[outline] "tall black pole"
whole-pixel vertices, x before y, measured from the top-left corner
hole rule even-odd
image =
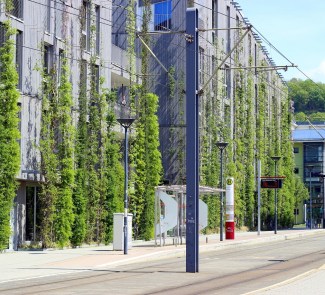
[[[277,188],[275,188],[275,214],[274,221],[275,223],[274,234],[277,234]],[[275,177],[277,177],[277,161],[275,161]]]
[[[198,10],[194,8],[188,8],[186,12],[186,33],[185,37],[186,41],[186,272],[194,273],[199,271],[199,217],[199,173],[198,169],[199,155],[199,141],[198,114],[199,110],[198,87],[198,53],[199,49],[198,44]]]
[[[228,143],[226,142],[217,142],[216,144],[219,149],[220,153],[220,186],[221,190],[220,199],[220,241],[223,241],[223,229],[224,223],[223,219],[224,207],[224,201],[223,182],[223,150],[227,147]]]
[[[274,230],[274,234],[277,234],[277,218],[278,220],[277,215],[277,188],[275,188],[275,204],[274,221],[274,225],[275,223]],[[273,156],[270,158],[274,161],[275,165],[275,179],[278,180],[277,173],[277,162],[282,158],[279,156]]]
[[[322,178],[323,176],[323,228],[325,228],[325,175],[323,174]]]
[[[128,254],[128,127],[124,125],[125,133],[125,138],[124,157],[125,161],[124,162],[125,180],[124,178],[124,254]]]
[[[320,177],[322,178],[323,188],[323,215],[322,217],[323,221],[323,228],[325,228],[325,175],[324,173],[320,173]]]
[[[117,119],[117,120],[124,129],[125,133],[124,146],[124,214],[123,231],[124,235],[123,236],[123,244],[124,254],[128,254],[128,130],[135,119],[131,118],[127,118],[123,119]]]
[[[223,191],[221,191],[220,200],[220,241],[223,241],[223,215],[224,207],[223,209],[224,201],[224,195]],[[220,188],[223,189],[223,149],[220,149],[220,161],[221,165],[220,170]]]
[[[312,217],[312,195],[311,184],[311,180],[312,168],[310,168],[309,171],[309,185],[310,201],[310,229],[312,229],[312,223],[313,225],[312,220],[313,222]]]

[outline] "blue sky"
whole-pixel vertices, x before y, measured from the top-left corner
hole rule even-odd
[[[325,0],[236,0],[241,7],[243,15],[248,18],[252,25],[280,51],[284,55],[314,81],[325,83]],[[289,65],[288,61],[284,60],[279,54],[264,43],[271,56],[277,65]],[[307,79],[298,70],[289,68],[287,72],[281,71],[286,80],[293,78]]]

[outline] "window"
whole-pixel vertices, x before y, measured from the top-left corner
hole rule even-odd
[[[7,39],[6,34],[6,29],[5,25],[1,23],[0,26],[0,46],[3,46],[3,44],[6,40]]]
[[[31,187],[27,186],[26,189],[26,225],[25,223],[26,229],[25,227],[26,233],[26,240],[33,241],[37,241],[38,238],[39,240],[39,231],[40,219],[41,215],[40,212],[40,208],[38,199],[40,191],[38,187]]]
[[[294,147],[294,153],[299,153],[299,148],[298,147]]]
[[[231,45],[230,30],[230,24],[231,26],[230,19],[230,8],[231,7],[227,6],[227,34],[226,51],[228,53],[229,53],[231,49]]]
[[[256,69],[257,65],[257,46],[255,43],[254,48],[254,61],[255,71],[255,75],[257,75],[257,67]]]
[[[306,143],[308,144],[304,144],[304,157],[305,163],[312,163],[323,162],[323,143]]]
[[[227,99],[231,99],[231,74],[230,69],[228,65],[225,65],[225,81],[226,93],[226,97]]]
[[[56,37],[60,38],[64,37],[61,35],[63,35],[62,33],[64,29],[63,24],[63,19],[64,3],[60,1],[58,1],[56,2],[56,6],[57,6],[55,10],[56,18],[56,26],[55,31]]]
[[[44,72],[45,74],[49,74],[52,67],[52,58],[53,46],[49,45],[45,45],[44,48]]]
[[[154,4],[154,29],[157,31],[162,31],[171,29],[171,21],[172,5],[171,0],[166,0],[168,1],[164,1]]]
[[[92,79],[93,79],[94,90],[98,93],[99,93],[99,66],[95,65],[93,65],[93,75]]]
[[[18,108],[18,112],[17,116],[19,121],[18,122],[18,128],[20,135],[21,133],[21,128],[22,126],[21,121],[22,117],[22,113],[21,109],[22,105],[19,101],[17,104]],[[21,147],[21,137],[19,137],[19,139],[17,141],[20,147]]]
[[[100,52],[100,6],[96,6],[95,8],[96,24],[96,38],[95,47],[96,45],[95,51],[98,56]]]
[[[47,0],[47,5],[46,10],[47,8],[46,15],[47,13],[46,18],[47,16],[46,21],[46,31],[49,32],[50,32],[51,26],[51,0]]]
[[[252,50],[252,38],[250,34],[248,34],[248,38],[249,48],[249,56],[250,64],[251,66],[251,62]]]
[[[217,0],[213,0],[212,3],[212,28],[217,28],[218,26],[218,4]],[[217,35],[218,31],[216,30],[214,31],[212,31],[212,38],[213,44],[215,41],[215,35]]]
[[[88,75],[87,66],[87,62],[83,60],[82,63],[81,67],[80,80],[80,92],[81,96],[86,96],[87,94],[87,73]]]
[[[204,82],[205,66],[205,56],[204,49],[200,47],[199,48],[199,78],[200,80],[199,82],[202,86]]]
[[[90,2],[88,1],[83,1],[82,14],[82,46],[86,51],[90,51],[90,35],[91,29],[90,31],[91,23],[91,12],[90,7],[91,9]]]
[[[57,82],[59,86],[61,83],[61,78],[63,74],[63,68],[62,68],[64,56],[64,52],[61,48],[59,51],[58,61],[57,78]]]
[[[299,174],[299,168],[295,167],[297,168],[294,168],[294,172],[295,174]]]
[[[22,90],[22,77],[23,51],[23,34],[21,31],[17,31],[16,38],[16,68],[18,76],[18,84],[17,86],[19,90]]]
[[[10,13],[11,13],[11,15],[17,18],[22,19],[23,19],[23,0],[13,0],[12,2],[12,6],[13,8]]]

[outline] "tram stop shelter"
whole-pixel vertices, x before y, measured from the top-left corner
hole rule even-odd
[[[173,237],[173,244],[183,244],[183,240],[186,233],[186,185],[164,185],[155,187],[155,245],[163,246],[166,242],[167,234]],[[208,216],[208,206],[199,198],[199,230],[203,229],[207,226]],[[216,195],[226,191],[223,189],[204,186],[199,186],[199,192],[200,196],[205,195]]]

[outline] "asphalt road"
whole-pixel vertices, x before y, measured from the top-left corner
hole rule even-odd
[[[122,294],[243,294],[253,292],[253,294],[325,294],[320,287],[324,277],[325,272],[322,267],[325,263],[325,236],[312,236],[289,240],[273,242],[267,244],[249,245],[241,245],[235,248],[221,250],[200,254],[200,273],[185,273],[185,261],[183,257],[153,261],[72,273],[59,276],[52,276],[0,284],[0,294]]]

